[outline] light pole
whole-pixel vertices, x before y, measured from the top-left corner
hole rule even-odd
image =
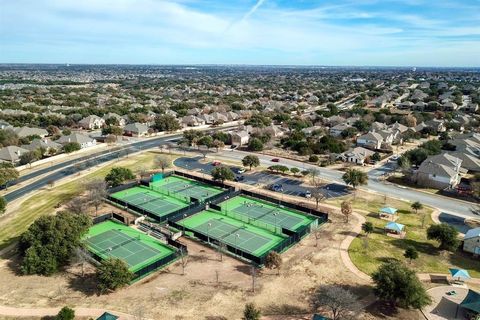
[[[183,220],[183,224],[182,222],[183,228],[183,233],[185,236],[185,220]],[[185,219],[187,216],[187,214],[183,214],[183,218]]]
[[[276,232],[277,220],[277,216],[278,212],[276,212],[274,213],[273,214],[275,220],[274,221],[274,232]]]
[[[207,228],[207,242],[210,243],[209,235],[209,231],[212,224],[210,223],[208,223]]]
[[[235,236],[235,254],[239,254],[237,252],[237,239],[241,236],[237,233]]]

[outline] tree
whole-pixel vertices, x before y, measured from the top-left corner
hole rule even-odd
[[[110,172],[106,175],[105,180],[105,182],[109,185],[113,187],[117,186],[123,183],[124,181],[133,179],[136,177],[135,176],[131,170],[127,168],[121,167],[115,167],[110,170]]]
[[[229,167],[224,166],[220,166],[215,168],[214,168],[211,173],[213,180],[219,180],[223,183],[226,180],[233,180],[235,177],[234,173],[232,171]]]
[[[312,193],[311,192],[313,198],[315,199],[316,203],[316,209],[318,209],[319,203],[325,199],[326,199],[326,196],[322,193],[320,189],[317,188],[313,190]]]
[[[415,209],[415,213],[418,214],[418,210],[419,210],[423,209],[423,205],[418,201],[417,201],[413,203],[412,202],[411,207],[414,211]]]
[[[88,190],[87,200],[88,198],[89,203],[95,207],[95,213],[98,214],[98,209],[100,206],[104,201],[107,195],[107,186],[106,182],[99,179],[90,182],[86,185],[86,189]]]
[[[167,157],[162,155],[158,155],[160,156],[155,157],[155,166],[161,168],[162,172],[163,174],[165,170],[165,169],[170,167],[171,165],[171,160]]]
[[[36,151],[31,151],[21,154],[20,159],[20,163],[21,165],[25,165],[27,164],[31,165],[31,163],[40,159],[41,157],[41,155]]]
[[[260,161],[258,157],[255,155],[246,155],[242,160],[243,167],[244,166],[249,167],[251,171],[252,167],[256,167],[260,165]]]
[[[330,311],[332,320],[348,319],[353,318],[357,315],[362,308],[361,304],[358,302],[357,297],[348,290],[347,290],[335,285],[323,285],[316,289],[311,299],[311,305],[316,310],[320,308],[328,308]]]
[[[281,274],[280,273],[280,269],[282,264],[282,259],[281,255],[274,251],[270,251],[266,257],[265,263],[265,267],[269,269],[277,269],[277,275]]]
[[[81,148],[80,144],[76,142],[69,142],[63,146],[63,151],[66,153],[72,153],[72,152],[80,150]]]
[[[213,140],[212,144],[210,145],[215,148],[217,153],[219,152],[219,149],[223,149],[225,147],[225,143],[223,141],[219,140]]]
[[[366,173],[356,169],[349,168],[344,174],[342,177],[343,180],[347,185],[351,185],[355,190],[359,185],[366,185],[368,181],[368,177]]]
[[[13,164],[4,162],[5,163],[0,163],[0,185],[7,185],[8,187],[8,183],[15,180],[19,178],[19,172],[14,168]]]
[[[67,306],[64,306],[54,318],[54,320],[71,320],[75,319],[75,311]]]
[[[441,223],[443,224],[439,224],[431,225],[427,230],[427,238],[430,240],[437,240],[440,244],[440,249],[444,250],[453,251],[457,249],[460,244],[460,240],[458,238],[458,231],[452,226],[447,224]]]
[[[110,257],[102,262],[102,263],[97,269],[98,286],[101,292],[104,293],[108,291],[113,291],[128,285],[133,278],[133,273],[129,269],[127,264],[123,260],[116,258]]]
[[[352,213],[352,207],[350,202],[348,201],[343,201],[341,204],[341,211],[342,213],[345,217],[345,222],[348,223],[349,221],[349,217]]]
[[[78,247],[82,246],[81,238],[88,230],[91,224],[91,220],[86,214],[76,215],[63,211],[55,215],[43,216],[38,219],[21,235],[19,243],[19,250],[23,257],[21,269],[24,274],[29,274],[50,275],[56,272],[61,267],[67,265],[70,260],[73,251]]]
[[[261,140],[257,138],[251,138],[248,144],[248,150],[253,151],[262,151],[264,146]]]
[[[374,231],[374,227],[372,223],[368,221],[362,224],[362,230],[365,234],[365,247],[368,247],[368,238],[369,234],[373,232]]]
[[[300,169],[295,167],[292,167],[290,170],[295,176],[300,172]]]
[[[242,320],[260,320],[261,316],[261,311],[258,309],[256,307],[253,303],[246,303],[244,311]]]
[[[3,196],[0,196],[0,215],[4,213],[6,210],[7,202]]]
[[[309,170],[308,168],[308,175],[310,175],[312,185],[317,185],[317,183],[316,178],[320,175],[320,171],[318,169],[314,168],[310,168]]]
[[[404,253],[404,257],[410,260],[410,263],[414,260],[418,258],[418,252],[414,246],[408,246],[405,251]]]
[[[373,273],[372,278],[375,284],[374,292],[380,299],[391,302],[405,308],[412,307],[416,309],[420,309],[428,304],[432,301],[414,272],[398,261],[391,261],[381,265],[377,271]]]
[[[154,125],[153,126],[156,130],[161,131],[175,131],[181,129],[181,126],[175,116],[166,114],[162,114],[164,115],[158,115],[155,119]]]
[[[87,201],[84,199],[80,197],[75,197],[66,204],[66,210],[74,214],[81,214],[86,212],[87,208]]]
[[[376,161],[380,161],[381,159],[381,155],[377,152],[376,152],[371,156],[371,160]]]
[[[117,126],[108,126],[103,128],[102,129],[102,135],[110,135],[119,136],[123,135],[123,130],[121,127]]]

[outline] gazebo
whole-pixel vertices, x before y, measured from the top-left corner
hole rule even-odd
[[[96,319],[99,320],[115,320],[119,318],[119,317],[108,312],[103,313],[99,318]]]
[[[405,231],[404,232],[405,227],[404,225],[399,223],[394,222],[390,222],[386,224],[384,228],[387,233],[391,233],[402,236],[404,235]]]
[[[480,314],[480,294],[477,292],[470,289],[467,295],[464,299],[457,307],[456,313],[455,317],[457,317],[459,309],[460,308],[462,308],[474,313],[475,314]]]
[[[458,282],[463,282],[464,279],[468,279],[471,278],[467,270],[454,268],[449,268],[450,273],[452,277],[455,281],[456,278]]]
[[[379,216],[381,219],[385,219],[395,221],[397,218],[397,209],[392,207],[382,207],[379,212]]]

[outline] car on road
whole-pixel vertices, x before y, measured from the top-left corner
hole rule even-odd
[[[213,161],[212,164],[212,166],[216,166],[214,167],[221,165],[221,162],[217,161]]]
[[[277,192],[281,192],[285,191],[283,189],[283,185],[281,184],[274,184],[270,186],[270,190]]]
[[[401,157],[398,155],[394,155],[389,159],[392,161],[399,161],[397,160]]]
[[[280,159],[278,158],[272,158],[271,161],[274,162],[280,162]]]

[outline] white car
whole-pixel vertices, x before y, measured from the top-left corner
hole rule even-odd
[[[236,171],[240,174],[242,174],[246,172],[246,169],[245,168],[241,168]]]
[[[401,157],[398,155],[394,155],[389,159],[392,161],[396,161]]]

